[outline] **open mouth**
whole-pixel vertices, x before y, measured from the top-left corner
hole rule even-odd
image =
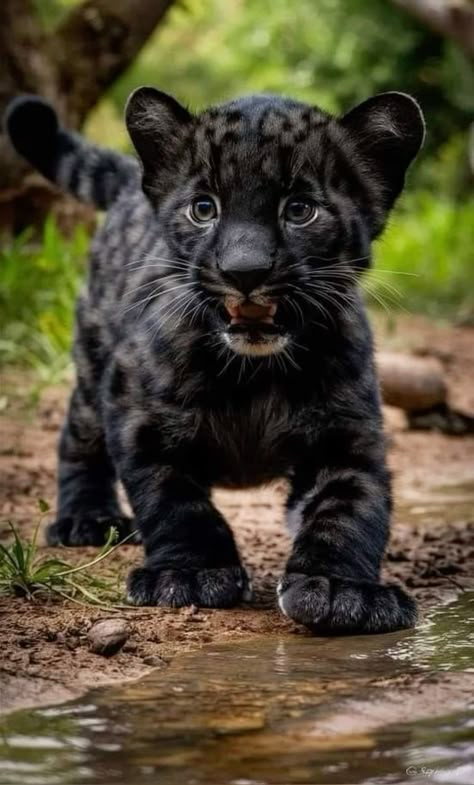
[[[236,333],[241,332],[256,333],[273,333],[278,332],[278,328],[275,324],[274,318],[277,310],[275,303],[270,303],[263,305],[251,302],[243,303],[235,303],[227,300],[225,304],[225,308],[230,318],[229,331]]]
[[[238,303],[232,298],[226,298],[224,305],[229,318],[229,322],[224,335],[227,342],[237,353],[246,354],[265,355],[280,351],[288,341],[281,326],[275,322],[275,318],[277,311],[277,306],[274,302],[256,303],[251,301]]]

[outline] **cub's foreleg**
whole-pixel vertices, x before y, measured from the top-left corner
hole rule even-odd
[[[380,566],[388,534],[391,505],[389,476],[385,464],[383,436],[377,423],[349,418],[342,418],[324,429],[314,441],[313,458],[296,468],[287,507],[289,527],[296,533],[291,554],[278,589],[280,607],[287,616],[322,634],[379,633],[412,626],[416,619],[415,602],[397,585],[380,585],[379,580]]]
[[[186,447],[179,449],[169,435],[169,421],[140,408],[136,400],[124,396],[109,402],[107,422],[108,443],[135,514],[145,550],[145,563],[131,572],[128,583],[129,601],[142,605],[198,606],[222,608],[234,606],[249,594],[249,585],[231,530],[210,499],[210,488],[203,477],[206,469],[206,454],[195,465],[186,458]],[[176,426],[181,438],[186,437],[185,428]]]

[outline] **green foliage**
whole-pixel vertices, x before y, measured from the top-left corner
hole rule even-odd
[[[53,30],[59,25],[70,10],[80,2],[80,0],[33,0],[33,6],[38,19],[43,28],[47,31]]]
[[[13,538],[10,545],[0,544],[0,593],[10,595],[23,596],[29,599],[40,593],[54,594],[66,599],[81,603],[100,605],[117,602],[121,594],[107,583],[90,573],[90,569],[110,555],[118,545],[114,545],[117,539],[117,531],[111,526],[106,543],[94,559],[72,566],[64,560],[40,554],[37,544],[38,531],[44,515],[49,511],[49,505],[43,500],[39,500],[40,515],[31,540],[23,540],[13,525],[9,524]]]
[[[131,147],[122,122],[123,108],[130,92],[140,84],[153,84],[173,94],[195,109],[239,95],[262,91],[287,94],[318,105],[331,112],[340,113],[372,94],[386,90],[404,90],[416,96],[426,114],[427,134],[425,148],[411,176],[411,188],[428,187],[439,178],[435,169],[442,168],[443,192],[456,198],[468,192],[470,185],[465,175],[468,129],[474,109],[474,73],[472,66],[454,44],[436,35],[392,3],[373,0],[303,0],[294,5],[282,0],[185,0],[176,3],[136,60],[92,114],[86,125],[86,132],[96,141],[126,150]],[[432,156],[442,147],[451,151],[452,160],[444,162]],[[449,178],[444,177],[444,167],[449,171]]]
[[[32,236],[28,231],[6,244],[0,250],[0,364],[14,363],[20,366],[36,369],[39,375],[47,381],[60,379],[68,363],[68,356],[72,334],[73,308],[79,285],[84,273],[84,264],[89,241],[86,231],[79,226],[71,238],[66,240],[51,217],[45,224],[40,241],[33,241]]]
[[[391,3],[375,0],[302,0],[294,5],[285,0],[184,0],[176,3],[140,55],[90,117],[85,131],[100,143],[124,149],[130,148],[121,117],[127,96],[133,88],[143,83],[155,84],[196,108],[237,95],[258,91],[285,93],[338,113],[371,94],[388,89],[408,90],[420,100],[427,117],[428,133],[426,147],[412,170],[407,195],[376,250],[376,273],[368,277],[366,285],[376,306],[382,298],[392,311],[400,307],[463,320],[473,319],[472,286],[472,260],[474,208],[467,165],[467,129],[474,107],[474,73],[471,66],[453,44],[437,36]],[[39,244],[27,232],[0,251],[0,364],[11,363],[36,370],[41,383],[59,380],[68,366],[74,300],[83,274],[88,237],[80,228],[69,241],[64,239],[52,221],[48,221]],[[35,0],[45,28],[51,29],[78,0]]]
[[[451,43],[437,36],[392,3],[379,0],[302,0],[297,3],[279,0],[184,0],[175,5],[132,66],[113,88],[111,95],[120,114],[130,90],[141,84],[155,84],[197,108],[238,95],[258,91],[270,91],[287,94],[319,105],[328,111],[341,112],[374,93],[392,89],[408,91],[417,96],[428,115],[428,149],[432,149],[469,123],[474,106],[473,68]]]
[[[427,192],[419,192],[406,199],[395,213],[386,232],[377,244],[375,255],[375,269],[392,271],[387,273],[379,272],[374,287],[379,296],[388,300],[388,305],[395,309],[400,306],[412,312],[421,311],[436,317],[447,316],[464,323],[474,323],[473,249],[474,245],[474,197],[461,204],[455,204],[447,200],[436,198]],[[391,291],[386,287],[394,287],[398,292]]]

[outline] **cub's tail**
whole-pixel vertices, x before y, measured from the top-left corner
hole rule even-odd
[[[94,205],[101,209],[107,209],[114,201],[121,190],[131,182],[136,181],[138,188],[140,176],[138,164],[133,158],[90,144],[78,134],[68,131],[61,127],[56,113],[51,105],[39,97],[26,95],[13,99],[6,111],[4,119],[5,131],[16,151],[44,176],[64,190],[70,192],[80,200]]]

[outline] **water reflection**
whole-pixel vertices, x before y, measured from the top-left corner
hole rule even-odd
[[[414,631],[404,639],[399,641],[387,650],[387,654],[397,660],[413,663],[420,668],[442,671],[462,670],[470,672],[474,671],[474,592],[464,592],[457,601],[432,610]]]
[[[178,657],[168,670],[158,670],[142,680],[119,689],[102,689],[68,705],[18,713],[6,719],[0,753],[0,785],[76,785],[89,784],[172,785],[226,784],[353,783],[474,783],[474,711],[431,722],[406,723],[366,733],[355,715],[349,733],[317,732],[322,720],[337,713],[343,698],[366,699],[374,681],[390,680],[411,671],[473,671],[474,595],[471,591],[451,604],[433,611],[417,630],[378,636],[325,639],[296,635],[278,639],[268,637],[211,646]]]

